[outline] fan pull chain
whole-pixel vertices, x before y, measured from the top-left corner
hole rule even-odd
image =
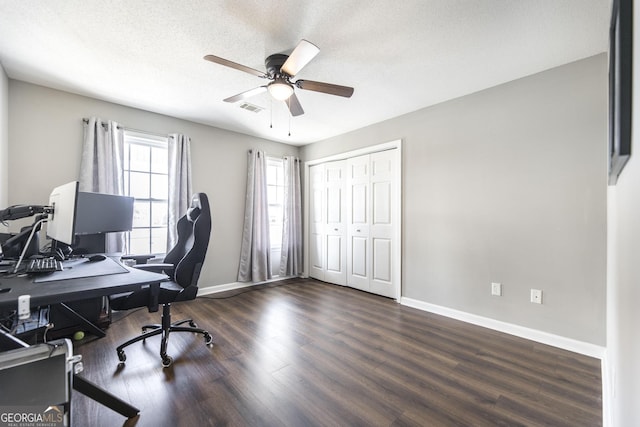
[[[273,126],[273,100],[270,100],[270,127],[272,130]]]
[[[290,138],[291,134],[291,109],[290,105],[291,101],[291,95],[287,100],[289,112],[288,118],[289,120],[289,126],[288,135]]]

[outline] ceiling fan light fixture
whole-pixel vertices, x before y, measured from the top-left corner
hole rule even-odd
[[[303,38],[289,55],[278,53],[270,55],[265,59],[266,73],[214,55],[205,55],[205,60],[244,72],[268,80],[266,84],[224,99],[224,102],[234,103],[240,101],[244,101],[251,97],[268,91],[275,100],[284,101],[293,117],[303,115],[304,111],[296,95],[294,89],[306,90],[348,98],[353,95],[354,89],[350,87],[308,80],[301,80],[291,81],[319,52],[319,48]]]
[[[283,101],[287,99],[292,95],[294,91],[293,86],[289,83],[282,79],[277,79],[268,85],[268,90],[272,97],[277,100]]]

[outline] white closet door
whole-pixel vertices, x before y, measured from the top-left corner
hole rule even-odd
[[[345,206],[346,194],[345,196],[346,180],[345,174],[346,160],[326,163],[324,173],[326,193],[325,214],[326,219],[325,232],[325,280],[329,282],[342,285],[346,285],[347,270],[345,217],[346,211]]]
[[[308,244],[309,276],[332,283],[348,286],[396,299],[401,297],[401,258],[400,254],[401,230],[401,151],[396,147],[335,161],[309,166],[309,211]]]
[[[347,252],[348,261],[347,274],[347,284],[352,287],[366,291],[370,291],[370,265],[371,261],[369,232],[370,220],[369,196],[370,166],[370,155],[347,159],[348,205],[347,209],[348,213],[347,224],[348,243]]]
[[[309,190],[310,194],[309,201],[309,271],[309,276],[321,280],[325,280],[325,224],[326,220],[325,215],[325,196],[326,192],[324,178],[324,164],[319,164],[309,168]]]
[[[394,246],[397,239],[394,239],[395,201],[394,172],[396,149],[370,154],[370,166],[371,222],[369,230],[369,236],[371,244],[371,269],[370,292],[389,297],[396,298],[396,288],[393,283],[394,271]]]

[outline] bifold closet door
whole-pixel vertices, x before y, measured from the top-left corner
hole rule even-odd
[[[325,267],[325,281],[341,285],[346,285],[347,264],[346,241],[346,230],[345,226],[346,220],[346,210],[345,206],[346,196],[345,192],[346,184],[345,170],[346,164],[346,160],[326,163],[324,172],[326,195],[325,214],[326,218],[325,229],[325,258],[326,262]]]
[[[395,162],[396,150],[390,150],[347,159],[347,194],[348,200],[347,207],[347,285],[356,288],[392,298],[397,298],[393,277],[394,269],[400,267],[394,265],[396,251],[393,225],[396,213],[394,203],[397,203],[394,184]]]
[[[325,226],[324,207],[325,192],[324,177],[324,164],[309,167],[309,217],[309,276],[324,281],[325,264],[324,259],[325,246],[324,241]]]
[[[309,276],[321,280],[342,285],[346,285],[346,242],[345,217],[346,213],[345,204],[345,189],[346,185],[345,172],[346,161],[336,161],[310,167],[310,178],[309,253]]]
[[[399,210],[399,203],[396,186],[397,150],[394,149],[311,166],[309,167],[309,276],[328,282],[352,287],[392,298],[398,298],[396,273],[400,269],[395,226]]]
[[[370,211],[369,205],[370,195],[370,155],[365,155],[347,160],[348,203],[347,226],[348,236],[347,255],[348,259],[347,276],[347,282],[348,286],[367,291],[370,289],[370,265],[371,261],[369,233]]]
[[[401,266],[395,264],[396,245],[398,240],[394,235],[394,224],[398,210],[398,202],[395,187],[395,171],[397,150],[390,150],[372,154],[370,163],[371,175],[370,182],[371,204],[371,223],[369,231],[371,246],[371,271],[370,292],[397,299],[396,290],[393,281],[393,271]]]

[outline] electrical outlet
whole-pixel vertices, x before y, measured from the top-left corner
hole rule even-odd
[[[531,303],[542,304],[542,290],[535,289],[531,289],[531,293],[530,298]]]
[[[18,317],[20,320],[24,320],[29,319],[30,315],[30,295],[20,295],[18,298]]]
[[[497,283],[493,282],[495,283],[491,283],[491,294],[494,296],[502,296],[502,287],[500,283]]]

